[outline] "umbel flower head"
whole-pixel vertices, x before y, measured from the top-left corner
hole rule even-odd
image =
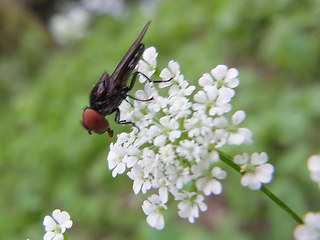
[[[250,144],[252,135],[251,131],[240,126],[245,118],[244,110],[231,113],[232,108],[231,101],[235,94],[234,88],[239,85],[238,70],[222,65],[218,65],[209,73],[205,73],[198,81],[199,85],[198,89],[187,81],[181,73],[179,64],[172,60],[165,69],[163,69],[158,77],[153,76],[156,71],[156,59],[158,54],[155,47],[146,49],[138,65],[137,70],[146,76],[157,80],[162,79],[161,83],[150,82],[141,74],[139,81],[145,84],[143,90],[138,90],[135,94],[136,99],[154,99],[150,101],[137,101],[129,98],[120,105],[121,119],[134,122],[140,131],[133,127],[132,133],[122,133],[117,136],[117,141],[111,144],[108,159],[108,165],[112,172],[113,177],[124,172],[133,180],[133,190],[136,195],[140,192],[144,194],[153,189],[152,194],[142,205],[143,210],[147,216],[147,221],[150,226],[161,229],[165,226],[163,214],[167,208],[168,199],[178,201],[179,217],[188,219],[192,223],[199,217],[199,211],[206,211],[205,196],[222,193],[222,185],[220,181],[226,177],[226,172],[218,166],[219,160],[218,149],[226,145],[233,145]]]
[[[73,223],[70,219],[70,216],[68,212],[59,210],[60,209],[57,209],[52,212],[52,218],[51,216],[47,216],[44,218],[43,225],[45,228],[46,233],[45,234],[43,238],[43,240],[63,240],[64,238],[63,234],[66,230],[67,229],[71,228]]]

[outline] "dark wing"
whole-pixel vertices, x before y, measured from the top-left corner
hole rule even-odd
[[[145,26],[137,38],[131,46],[114,71],[111,76],[109,81],[110,85],[108,88],[108,95],[112,95],[114,91],[117,91],[123,88],[123,87],[126,83],[130,75],[136,66],[144,50],[144,45],[140,43],[144,36],[150,24],[150,20]]]
[[[93,88],[90,95],[90,104],[91,108],[95,109],[96,111],[101,112],[101,110],[105,107],[103,107],[105,103],[106,99],[108,90],[109,92],[110,80],[110,76],[105,72],[104,72],[99,81]]]

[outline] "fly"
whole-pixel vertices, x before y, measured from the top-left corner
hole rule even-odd
[[[119,124],[131,124],[134,126],[136,125],[132,122],[124,120],[120,120],[120,113],[119,106],[122,102],[128,96],[128,92],[132,89],[135,83],[137,75],[142,73],[137,72],[133,72],[139,61],[144,51],[145,47],[141,42],[151,22],[149,21],[119,63],[110,77],[107,72],[103,73],[99,81],[93,88],[90,95],[90,107],[86,107],[83,112],[82,124],[88,131],[90,135],[92,131],[99,134],[103,134],[107,131],[111,138],[113,135],[113,131],[109,127],[109,122],[105,119],[105,115],[109,115],[115,112],[115,122]],[[133,75],[129,86],[126,85],[131,74]],[[153,81],[157,83],[161,81]],[[152,99],[147,99],[147,101]]]

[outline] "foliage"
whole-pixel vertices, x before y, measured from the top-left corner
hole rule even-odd
[[[1,45],[0,67],[1,71],[1,117],[0,186],[1,192],[0,239],[40,239],[44,233],[41,223],[44,217],[57,208],[69,211],[75,225],[68,234],[70,239],[165,239],[173,236],[177,239],[227,239],[291,239],[295,222],[261,194],[240,187],[240,175],[230,173],[221,196],[207,198],[209,209],[192,225],[182,222],[169,214],[165,230],[158,232],[148,227],[137,197],[133,196],[130,181],[124,176],[113,179],[106,163],[109,143],[115,141],[106,135],[89,136],[80,123],[83,108],[88,105],[88,96],[91,88],[106,69],[110,74],[148,19],[141,16],[134,7],[131,13],[121,19],[113,19],[106,16],[97,17],[82,40],[63,48],[57,48],[48,39],[47,32],[30,13],[22,15],[15,35],[7,33],[6,38],[11,39],[13,46]],[[308,210],[316,211],[319,197],[309,193],[319,191],[308,175],[306,161],[309,155],[318,153],[320,107],[319,60],[320,44],[319,40],[320,32],[319,20],[320,2],[315,0],[302,1],[292,0],[270,1],[236,0],[161,1],[143,42],[148,46],[154,45],[161,54],[159,66],[175,58],[181,65],[181,70],[190,82],[197,82],[200,73],[208,72],[219,63],[240,69],[241,83],[234,101],[235,107],[245,110],[247,114],[245,125],[254,133],[254,144],[242,151],[266,151],[275,167],[275,176],[270,188],[301,215]],[[112,121],[115,116],[109,116],[109,120],[116,135],[130,127],[118,126]],[[240,153],[238,148],[223,149],[231,154]],[[6,23],[11,25],[16,18]]]

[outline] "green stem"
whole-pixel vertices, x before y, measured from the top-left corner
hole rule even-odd
[[[298,224],[302,224],[303,222],[303,220],[289,207],[281,200],[269,190],[266,187],[262,186],[262,187],[260,190],[264,193],[281,208],[289,214]],[[234,169],[238,172],[243,175],[245,174],[240,171],[240,166],[239,166],[233,162],[232,157],[227,154],[223,152],[218,150],[219,155],[221,160]]]

